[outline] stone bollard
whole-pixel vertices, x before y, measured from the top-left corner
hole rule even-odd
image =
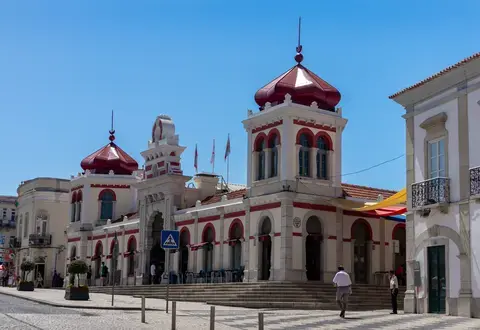
[[[258,315],[258,330],[264,330],[264,313],[260,312]]]
[[[210,311],[210,330],[214,330],[215,328],[215,306],[211,306]]]
[[[171,325],[171,329],[174,330],[176,329],[176,301],[172,301],[172,316]]]
[[[141,322],[144,323],[145,323],[145,296],[142,296],[141,299]]]

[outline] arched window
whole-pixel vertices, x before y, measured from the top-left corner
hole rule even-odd
[[[128,241],[127,251],[128,253],[128,266],[127,268],[128,272],[128,276],[134,276],[135,268],[135,263],[136,245],[136,241],[135,236],[131,236]]]
[[[328,145],[324,137],[319,137],[317,140],[317,145],[318,151],[316,156],[316,160],[317,178],[320,179],[327,180],[328,178],[328,149],[329,151]]]
[[[276,177],[278,174],[278,150],[279,138],[277,134],[273,134],[269,139],[269,148],[271,149],[270,158],[270,176],[268,177]]]
[[[78,192],[76,202],[76,215],[77,213],[76,217],[76,221],[80,221],[81,217],[82,205],[83,199],[83,195],[81,190],[79,191]]]
[[[76,208],[77,192],[73,192],[72,194],[71,203],[71,222],[75,222],[76,218]]]
[[[29,214],[28,211],[25,215],[25,221],[23,231],[24,229],[24,231],[23,235],[26,239],[28,235],[29,219]]]
[[[262,138],[258,141],[257,142],[256,146],[257,156],[257,180],[261,180],[265,179],[265,140],[266,139]]]
[[[309,177],[310,175],[310,152],[311,144],[310,137],[307,133],[303,133],[300,135],[299,142],[300,146],[299,157],[299,176],[304,177]]]
[[[113,212],[114,208],[113,207],[115,199],[116,199],[115,194],[113,191],[108,189],[109,190],[104,190],[100,193],[99,197],[100,203],[100,218],[101,220],[105,220],[112,219],[113,217]]]
[[[37,234],[45,235],[47,234],[48,226],[48,215],[46,211],[42,210],[37,213],[36,222]]]

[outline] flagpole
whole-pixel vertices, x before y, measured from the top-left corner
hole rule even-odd
[[[215,145],[215,139],[213,139],[213,143],[212,158],[212,174],[216,173],[215,172]]]
[[[230,150],[229,151],[228,149],[227,162],[227,178],[226,182],[227,184],[227,188],[228,190],[229,176],[229,164],[230,154]],[[228,140],[227,138],[228,148],[230,149],[230,145],[229,134],[228,135]]]

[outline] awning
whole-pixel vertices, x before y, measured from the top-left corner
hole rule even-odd
[[[405,188],[388,198],[372,205],[369,205],[358,208],[354,208],[353,210],[362,212],[386,209],[390,212],[392,212],[391,207],[398,206],[406,203],[407,199],[407,192]],[[395,215],[401,214],[406,212],[406,206],[400,206],[405,209],[402,213],[396,213]],[[394,215],[393,213],[388,215]]]

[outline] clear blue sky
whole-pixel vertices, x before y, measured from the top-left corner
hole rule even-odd
[[[211,170],[209,162],[213,137],[217,142],[216,170],[226,174],[223,156],[227,134],[232,134],[231,182],[246,183],[246,134],[240,121],[246,117],[248,108],[257,109],[253,96],[257,89],[294,65],[298,15],[303,17],[302,36],[306,66],[340,90],[344,115],[349,121],[343,137],[343,173],[354,172],[403,154],[405,135],[401,107],[389,100],[388,96],[478,51],[480,1],[457,2],[444,0],[392,1],[224,1],[20,1],[2,1],[0,9],[0,135],[2,143],[0,163],[0,194],[15,194],[20,181],[40,176],[68,178],[81,170],[79,164],[84,157],[107,143],[111,109],[115,110],[117,143],[142,164],[140,152],[146,149],[153,121],[159,113],[173,116],[182,145],[187,147],[182,162],[185,174],[193,174],[194,145],[198,142],[200,169]],[[359,174],[344,177],[344,182],[394,189],[402,188],[405,183],[405,159],[401,159]]]

